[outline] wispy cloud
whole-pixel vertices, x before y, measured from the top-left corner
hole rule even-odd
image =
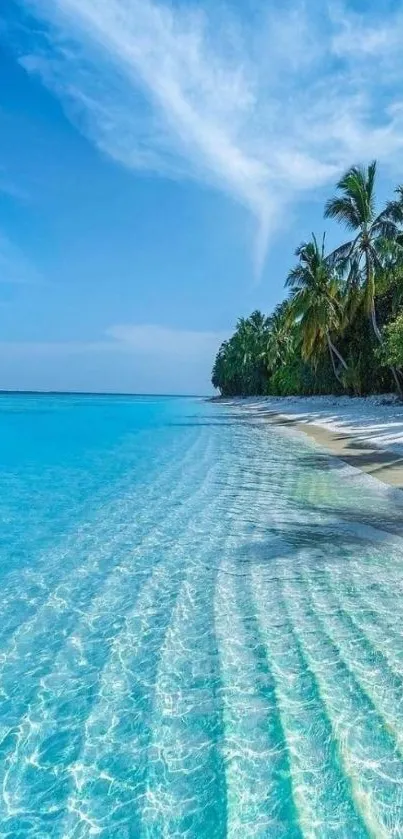
[[[114,342],[114,347],[117,348],[148,355],[167,356],[180,359],[185,357],[189,360],[205,357],[211,359],[222,341],[228,337],[227,333],[221,333],[213,331],[201,331],[176,329],[155,325],[126,325],[111,326],[106,333]]]
[[[211,389],[209,373],[217,347],[229,335],[219,332],[209,332],[175,329],[157,325],[125,325],[110,326],[100,340],[90,341],[29,341],[0,341],[0,387],[41,388],[46,381],[46,388],[87,390],[96,389],[166,392],[207,392]]]
[[[93,341],[72,341],[48,342],[44,341],[28,342],[0,342],[2,350],[18,355],[68,356],[85,354],[122,353],[145,358],[169,359],[169,364],[175,359],[186,364],[195,360],[210,362],[220,343],[228,337],[227,332],[176,329],[158,325],[146,325],[126,324],[107,327],[101,340]]]
[[[331,17],[335,27],[335,32],[332,42],[332,48],[337,55],[350,58],[355,62],[375,57],[385,63],[396,57],[396,52],[401,51],[401,47],[403,31],[403,10],[399,9],[393,13],[387,10],[384,5],[379,4],[378,8],[374,6],[372,15],[368,9],[365,14],[354,11],[339,5],[331,7]]]
[[[403,113],[399,87],[390,88],[390,62],[401,63],[397,47],[403,33],[402,17],[398,16],[379,29],[377,17],[356,15],[345,5],[327,5],[315,0],[309,4],[293,0],[273,10],[264,3],[260,12],[241,19],[220,4],[203,9],[192,4],[137,0],[24,0],[26,5],[49,24],[48,42],[20,60],[28,70],[40,72],[45,82],[56,90],[66,104],[70,116],[104,152],[131,169],[147,168],[167,176],[190,177],[224,191],[247,208],[257,220],[255,258],[258,271],[264,261],[268,240],[278,224],[284,207],[302,193],[331,182],[342,168],[355,160],[374,155],[384,160],[401,161],[403,154]],[[373,55],[385,60],[385,72],[374,74]]]

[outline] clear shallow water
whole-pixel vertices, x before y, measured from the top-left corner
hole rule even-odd
[[[398,495],[326,457],[309,440],[224,407],[192,400],[110,397],[20,396],[0,396],[0,790],[0,836],[21,839],[104,837],[108,839],[157,839],[169,837],[252,839],[403,836],[403,575],[402,504]]]

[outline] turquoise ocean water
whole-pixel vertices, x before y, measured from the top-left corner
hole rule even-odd
[[[193,399],[68,396],[1,395],[0,402],[0,836],[4,839],[81,839],[98,836],[107,839],[235,839],[403,837],[403,575],[402,504],[398,494],[327,457],[306,438],[288,429],[276,429],[241,411]]]

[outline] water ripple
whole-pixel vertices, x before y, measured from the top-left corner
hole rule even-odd
[[[0,610],[0,832],[3,839],[172,839],[356,839],[403,836],[403,737],[401,731],[403,696],[403,551],[402,506],[397,497],[352,470],[336,470],[314,451],[314,444],[293,434],[201,402],[152,400],[90,403],[74,398],[72,446],[80,446],[81,435],[95,416],[93,450],[77,482],[77,451],[63,457],[63,487],[70,485],[72,510],[60,512],[60,533],[52,548],[43,549],[43,533],[55,534],[58,520],[47,524],[45,504],[38,527],[27,531],[33,562],[23,567],[12,564],[12,545],[4,561]],[[11,504],[16,507],[25,478],[9,473],[6,484],[15,495],[0,505],[5,521]],[[37,482],[47,456],[44,446],[29,461],[30,481]],[[86,484],[99,487],[83,506],[78,495]],[[47,412],[29,412],[29,423],[47,423]],[[104,458],[108,458],[108,483],[100,490]],[[0,425],[11,421],[11,411],[0,412]]]

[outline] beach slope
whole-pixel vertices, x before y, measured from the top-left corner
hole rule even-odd
[[[284,398],[263,398],[236,400],[237,404],[266,418],[270,422],[291,427],[310,436],[322,447],[348,464],[389,485],[403,489],[403,404],[390,397],[350,398],[349,397],[330,397]]]

